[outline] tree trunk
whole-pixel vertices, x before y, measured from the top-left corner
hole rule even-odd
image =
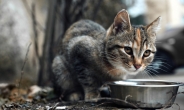
[[[53,57],[53,51],[52,47],[54,38],[55,28],[56,12],[56,10],[57,0],[50,0],[48,14],[46,28],[45,36],[44,41],[42,55],[40,63],[40,67],[38,75],[38,85],[41,86],[48,85],[50,83],[51,79],[51,75],[52,71],[51,68]]]

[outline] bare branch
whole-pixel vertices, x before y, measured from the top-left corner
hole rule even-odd
[[[172,97],[170,98],[166,104],[161,110],[165,109],[170,105],[171,105],[172,100],[179,94],[181,94],[181,92],[179,92],[176,94],[175,94],[171,91],[167,93],[172,93]],[[177,105],[177,104],[176,103],[176,105]],[[180,107],[179,108],[180,110]]]
[[[36,27],[37,24],[36,19],[35,9],[35,5],[33,2],[32,7],[32,14],[31,12],[33,25],[34,36],[34,40],[35,52],[39,62],[40,62],[40,59],[38,51],[38,33]]]
[[[124,104],[129,105],[135,108],[138,108],[135,104],[128,102],[127,101],[115,98],[97,98],[90,100],[84,102],[89,102],[93,103],[91,102],[96,103],[101,103],[105,104],[105,102],[108,103],[112,103],[116,104],[120,106],[124,106]]]
[[[28,46],[28,47],[25,57],[21,70],[21,75],[20,80],[18,86],[18,97],[20,93],[20,92],[19,89],[20,91],[20,86],[22,78],[23,77],[24,71],[23,71],[28,58],[27,58],[30,47],[32,43],[31,42]]]
[[[27,0],[22,0],[26,8],[28,13],[30,14],[28,15],[32,15],[33,11],[33,9],[32,11],[30,7],[29,9],[29,6],[27,2]],[[43,32],[45,32],[45,29],[35,18],[36,26],[38,26],[39,29]]]

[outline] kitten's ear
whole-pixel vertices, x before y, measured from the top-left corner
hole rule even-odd
[[[113,33],[116,34],[119,32],[128,31],[132,30],[131,29],[131,25],[129,16],[128,12],[124,9],[123,9],[119,12],[118,13],[115,17],[113,25]]]
[[[155,35],[160,28],[160,23],[161,19],[160,15],[158,18],[148,25],[146,27],[147,32],[151,35]]]

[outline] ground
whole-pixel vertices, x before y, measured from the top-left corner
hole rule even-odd
[[[110,98],[96,99],[88,101],[69,102],[65,102],[61,100],[54,95],[53,89],[49,87],[43,88],[40,87],[36,85],[31,86],[28,88],[26,88],[20,87],[14,84],[9,84],[1,83],[0,86],[0,110],[18,109],[21,110],[23,109],[28,110],[26,109],[33,110],[45,110],[60,109],[79,110],[99,110],[103,109],[104,110],[116,110],[121,108],[123,109],[122,103],[128,104],[130,104],[120,99],[113,100]]]
[[[65,102],[60,100],[56,98],[53,92],[53,89],[48,87],[49,88],[41,88],[36,85],[25,88],[18,87],[17,85],[13,84],[6,84],[0,83],[0,110],[18,109],[21,110],[23,109],[36,110],[34,109],[41,110],[64,109],[73,110],[123,110],[135,110],[133,109],[126,109],[120,104],[125,103],[126,103],[126,101],[120,100],[113,100],[108,98],[100,99],[95,99],[90,101],[86,101],[72,102],[74,103],[69,102]],[[164,80],[175,81],[180,82],[184,81],[184,69],[177,69],[174,74],[169,74],[161,75],[150,77],[151,76],[141,75],[137,76],[137,78],[155,79]],[[183,101],[184,103],[184,96],[183,91],[184,93],[184,88],[182,85],[177,92],[181,92],[177,95],[175,102],[172,107],[163,110],[183,110],[184,108]]]

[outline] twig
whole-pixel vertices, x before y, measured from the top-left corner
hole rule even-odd
[[[183,93],[181,92],[176,93],[178,94],[174,94],[173,91],[171,91],[167,93],[172,93],[172,96],[166,104],[161,110],[162,110],[168,107],[168,105],[170,105],[173,99],[174,98],[179,94]],[[179,106],[179,110],[180,110],[180,106],[176,103],[173,103]]]
[[[115,98],[94,98],[96,99],[92,99],[84,102],[88,102],[92,103],[90,102],[96,103],[100,103],[106,101],[108,103],[112,103],[122,106],[124,104],[126,104],[133,107],[134,108],[140,108],[135,105],[135,104],[128,102],[127,101]],[[103,104],[105,104],[104,102]]]
[[[172,97],[170,98],[166,104],[162,109],[162,110],[166,108],[170,105],[173,98],[176,97],[177,93],[175,96],[174,94],[171,90],[170,92],[167,93],[172,93]]]
[[[101,106],[109,103],[110,104],[113,102],[105,102],[91,107],[88,107],[88,109],[91,108],[93,108]]]
[[[40,60],[41,60],[39,55],[39,51],[38,48],[39,50],[38,45],[38,33],[36,28],[37,24],[36,19],[35,4],[33,2],[32,5],[32,14],[31,12],[32,18],[33,27],[34,37],[34,43],[36,56],[38,59],[40,65]]]
[[[179,107],[178,110],[180,110],[180,107],[178,103],[173,103]]]
[[[125,98],[125,102],[127,103],[127,99],[130,97],[133,97],[131,95],[127,95]]]
[[[59,103],[57,103],[53,106],[53,110],[55,110],[57,106]]]
[[[18,86],[18,97],[20,94],[20,85],[23,75],[24,72],[23,71],[25,65],[27,61],[27,58],[30,46],[31,46],[31,42],[28,46],[28,47],[24,61],[24,62],[21,69],[21,75],[20,80]]]
[[[23,0],[23,2],[26,8],[28,13],[29,13],[31,16],[33,12],[32,11],[27,2],[27,0]],[[45,32],[45,28],[37,21],[35,21],[37,25],[35,26],[39,26],[37,27],[43,32]]]

